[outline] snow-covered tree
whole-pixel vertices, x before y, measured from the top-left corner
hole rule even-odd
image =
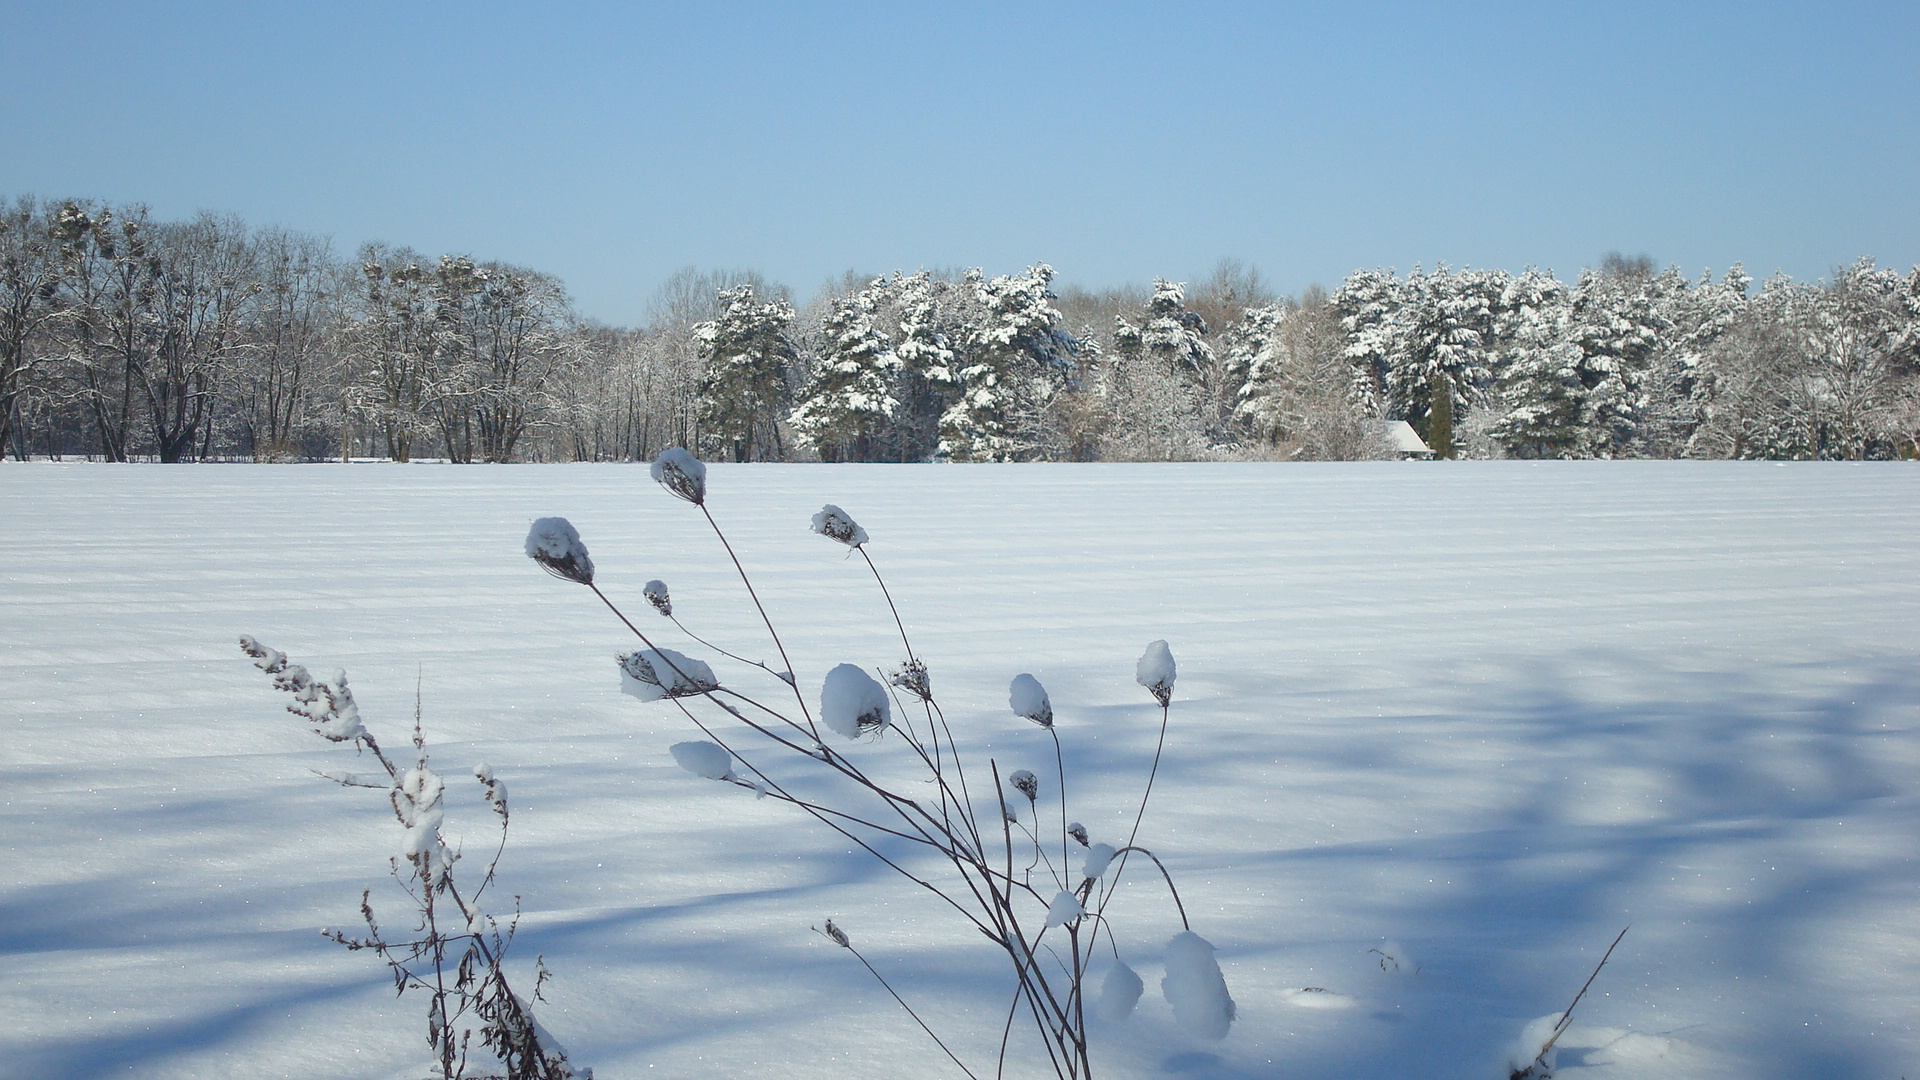
[[[958,397],[941,418],[939,455],[957,461],[1012,461],[1029,457],[1039,444],[1038,433],[1042,408],[1072,370],[1076,341],[1059,329],[1060,316],[1050,286],[1055,271],[1045,264],[1036,264],[1023,274],[985,279],[980,270],[969,271],[964,281],[980,307],[979,321],[968,327],[957,383]]]
[[[1189,460],[1204,456],[1210,436],[1225,429],[1215,399],[1219,373],[1215,352],[1203,338],[1209,330],[1203,318],[1186,307],[1183,284],[1156,279],[1153,292],[1136,322],[1123,317],[1116,318],[1112,348],[1105,358],[1103,385],[1113,413],[1125,421],[1114,426],[1107,440],[1106,456],[1120,459]]]
[[[692,333],[705,368],[700,387],[702,401],[701,422],[705,440],[740,461],[778,460],[783,451],[779,423],[784,416],[790,368],[798,358],[790,333],[796,316],[792,305],[783,298],[759,299],[750,283],[720,292],[720,316],[695,327]]]
[[[874,299],[871,290],[833,301],[823,328],[824,340],[811,375],[788,419],[799,441],[819,452],[825,461],[873,461],[877,442],[885,424],[895,415],[899,405],[893,382],[902,365],[885,337],[876,330],[872,316]]]

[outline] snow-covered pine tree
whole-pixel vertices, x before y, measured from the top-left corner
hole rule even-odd
[[[875,328],[873,319],[874,291],[883,283],[877,282],[867,290],[833,301],[822,329],[824,339],[811,376],[788,420],[799,442],[816,450],[825,461],[872,461],[884,428],[899,407],[893,382],[902,365],[886,338]]]
[[[941,418],[939,456],[956,461],[1009,461],[1027,458],[1037,447],[1041,413],[1048,399],[1071,373],[1078,342],[1057,328],[1061,318],[1050,285],[1055,272],[1047,264],[1037,264],[1021,275],[999,276],[987,281],[979,270],[969,270],[964,280],[981,308],[980,321],[968,327],[958,380],[958,398]]]
[[[1582,387],[1578,456],[1608,458],[1632,455],[1639,442],[1649,403],[1649,375],[1657,354],[1665,347],[1672,324],[1656,298],[1649,274],[1584,270],[1572,294],[1567,337],[1579,350],[1578,370]]]
[[[1570,294],[1566,286],[1550,273],[1530,268],[1507,283],[1496,324],[1502,374],[1496,388],[1496,406],[1501,414],[1490,424],[1489,435],[1513,458],[1567,458],[1580,456],[1583,445],[1580,429],[1581,404],[1585,389],[1579,378],[1579,349],[1569,340]]]
[[[958,398],[958,344],[964,336],[964,320],[958,308],[961,289],[923,269],[911,275],[894,274],[884,286],[897,324],[893,349],[901,367],[897,382],[900,405],[891,429],[893,456],[902,461],[922,461],[932,456],[939,445],[941,420]]]
[[[1202,337],[1209,331],[1203,318],[1186,307],[1183,284],[1156,278],[1153,292],[1136,322],[1117,317],[1106,383],[1113,414],[1122,421],[1110,435],[1105,456],[1125,460],[1193,460],[1206,455],[1210,434],[1223,429],[1207,393],[1218,378],[1215,353]]]
[[[760,300],[749,283],[719,293],[720,317],[694,327],[693,336],[705,370],[700,383],[702,432],[706,442],[740,461],[777,460],[783,452],[779,421],[784,415],[790,369],[798,357],[790,335],[795,318],[793,306],[782,297]]]

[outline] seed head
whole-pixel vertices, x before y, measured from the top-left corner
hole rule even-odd
[[[526,554],[554,576],[586,585],[593,584],[594,568],[585,546],[574,527],[565,518],[549,517],[536,520],[530,528],[525,544]]]
[[[812,517],[812,531],[853,548],[858,548],[869,540],[867,533],[836,505],[828,504]]]
[[[1089,846],[1089,837],[1086,828],[1080,822],[1072,822],[1067,827],[1067,833],[1078,843],[1083,847]]]
[[[1046,691],[1034,676],[1024,673],[1015,677],[1011,683],[1009,703],[1012,710],[1018,715],[1029,719],[1043,727],[1051,727],[1053,723],[1053,712]]]
[[[888,674],[888,679],[891,684],[907,691],[924,701],[931,701],[930,678],[925,664],[916,659],[903,662],[901,666]]]
[[[1031,772],[1025,769],[1016,771],[1009,776],[1009,783],[1031,802],[1037,799],[1038,784],[1036,776]]]
[[[645,598],[661,615],[670,617],[672,613],[672,606],[667,585],[658,579],[647,582],[643,589],[643,594]]]
[[[705,465],[685,449],[672,448],[662,452],[651,467],[651,477],[675,496],[696,505],[705,505]]]
[[[828,938],[841,947],[850,949],[850,938],[829,918],[823,932]]]
[[[1148,690],[1163,707],[1168,706],[1176,676],[1176,665],[1166,641],[1159,640],[1149,643],[1136,665],[1136,681]]]

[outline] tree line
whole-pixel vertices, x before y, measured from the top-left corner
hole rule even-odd
[[[176,461],[434,457],[458,462],[649,459],[671,445],[732,461],[1359,459],[1391,455],[1381,421],[1406,420],[1441,457],[1865,459],[1920,455],[1920,267],[1903,275],[1864,258],[1813,284],[1778,276],[1758,286],[1740,267],[1693,280],[1644,258],[1610,256],[1569,283],[1541,270],[1359,270],[1333,290],[1277,297],[1253,268],[1224,260],[1205,281],[1092,291],[1058,284],[1046,264],[992,277],[980,269],[843,276],[797,307],[790,291],[751,272],[681,271],[655,293],[642,328],[612,328],[578,316],[558,279],[527,268],[369,243],[345,258],[324,239],[208,213],[183,222],[155,221],[144,207],[20,198],[0,207],[0,450],[17,457]]]

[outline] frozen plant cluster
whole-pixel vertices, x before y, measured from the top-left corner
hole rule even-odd
[[[556,575],[586,585],[640,640],[642,649],[619,658],[623,689],[644,701],[666,701],[705,737],[671,746],[675,763],[700,778],[738,786],[787,804],[865,850],[987,938],[1009,961],[1012,993],[1006,1025],[997,1034],[995,1075],[1004,1075],[1012,1049],[1012,1019],[1027,1016],[1040,1054],[1013,1053],[1014,1059],[1041,1060],[1061,1080],[1085,1080],[1093,1071],[1087,1012],[1116,1023],[1132,1013],[1145,985],[1122,955],[1132,945],[1106,915],[1132,856],[1153,864],[1166,886],[1181,927],[1166,944],[1162,992],[1181,1026],[1203,1039],[1224,1039],[1236,1012],[1212,945],[1194,933],[1171,875],[1152,851],[1135,843],[1165,746],[1177,669],[1166,641],[1151,642],[1135,665],[1136,680],[1158,705],[1160,725],[1154,757],[1127,837],[1096,841],[1069,814],[1060,718],[1039,679],[1022,672],[1008,683],[1008,708],[1038,729],[1039,768],[1003,768],[999,758],[974,759],[973,740],[958,738],[870,552],[870,535],[842,508],[829,504],[812,518],[812,531],[845,546],[866,565],[898,631],[902,655],[889,670],[842,662],[826,671],[811,699],[787,661],[787,648],[709,506],[705,466],[685,450],[673,449],[653,463],[652,475],[670,494],[697,507],[734,567],[780,661],[779,666],[718,647],[685,627],[661,581],[648,581],[643,598],[706,655],[664,647],[628,619],[587,574],[556,571],[592,564],[575,528],[558,517],[536,520],[526,542],[529,556]],[[928,1025],[872,964],[840,923],[829,919],[820,933],[858,959],[968,1077],[985,1075]],[[863,753],[861,743],[896,738],[907,748],[907,776],[883,775],[889,758]],[[747,683],[715,674],[719,663],[734,663]],[[920,851],[917,858],[898,853],[901,841]],[[1105,968],[1097,987],[1090,973]]]

